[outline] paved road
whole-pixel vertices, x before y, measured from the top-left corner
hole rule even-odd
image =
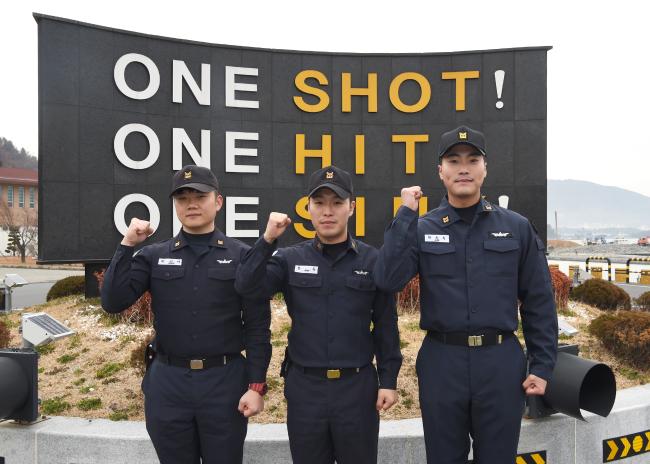
[[[12,305],[13,309],[26,307],[44,303],[46,298],[47,293],[55,282],[65,277],[73,275],[84,275],[84,271],[66,270],[56,270],[37,268],[8,268],[0,267],[0,281],[4,278],[6,274],[17,274],[28,281],[28,285],[14,289],[12,297],[13,298]]]

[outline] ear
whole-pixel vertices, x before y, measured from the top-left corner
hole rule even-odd
[[[355,206],[356,206],[356,202],[354,201],[350,201],[350,205],[349,216],[350,217],[354,214]]]
[[[442,165],[440,164],[439,163],[438,168],[439,177],[441,181],[443,180],[442,169]]]
[[[216,198],[215,198],[217,206],[217,212],[220,211],[223,205],[223,198],[221,194],[216,193]]]

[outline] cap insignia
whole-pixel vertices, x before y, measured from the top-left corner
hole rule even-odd
[[[466,140],[467,138],[467,132],[459,132],[458,134],[458,138],[461,140]]]
[[[192,177],[192,172],[190,171],[185,171],[184,174],[184,179],[191,179]]]
[[[333,179],[334,175],[334,172],[330,171],[329,171],[327,172],[326,173],[326,179]]]

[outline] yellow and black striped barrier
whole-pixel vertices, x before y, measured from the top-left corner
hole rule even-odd
[[[642,432],[603,440],[603,463],[624,459],[632,456],[636,456],[641,454],[650,453],[650,430]]]
[[[629,283],[630,269],[630,263],[632,262],[636,262],[641,263],[650,262],[650,258],[631,258],[627,260],[626,265],[627,277],[626,282]],[[648,271],[641,271],[641,275],[642,277],[639,281],[639,283],[645,284],[646,283],[643,278],[646,274],[644,273]]]
[[[596,256],[591,256],[586,259],[585,264],[586,268],[586,272],[589,273],[590,269],[589,265],[591,261],[603,261],[607,262],[608,268],[607,273],[608,271],[608,281],[612,281],[612,264],[610,259],[606,257]],[[594,269],[598,269],[600,268],[596,268]]]
[[[547,464],[546,457],[546,451],[544,450],[542,451],[538,451],[516,455],[515,464]],[[471,460],[473,461],[468,461],[468,464],[471,464],[475,461]]]

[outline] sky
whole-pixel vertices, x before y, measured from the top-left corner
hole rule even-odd
[[[631,190],[650,196],[650,148],[647,144],[650,102],[650,55],[648,51],[647,16],[639,10],[641,2],[595,2],[449,1],[395,1],[373,0],[318,2],[267,0],[192,2],[113,0],[109,2],[21,0],[1,3],[0,54],[3,65],[0,74],[0,134],[34,155],[38,155],[37,92],[37,28],[32,11],[105,26],[162,36],[222,44],[310,51],[407,53],[442,52],[549,45],[554,48],[548,53],[548,178],[584,180]]]

